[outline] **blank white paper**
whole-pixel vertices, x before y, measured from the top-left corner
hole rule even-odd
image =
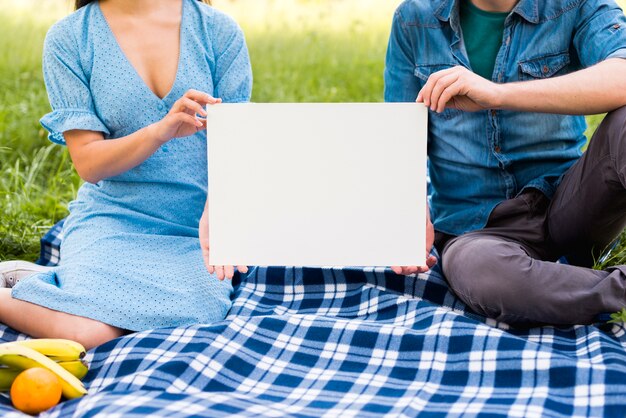
[[[411,103],[325,104],[248,104],[209,105],[207,118],[209,198],[210,262],[214,265],[300,266],[400,266],[425,265],[426,174],[427,112],[426,107]]]

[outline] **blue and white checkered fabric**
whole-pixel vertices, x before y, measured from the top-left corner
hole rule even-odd
[[[546,417],[624,417],[626,413],[626,328],[614,325],[514,330],[503,324],[491,323],[470,312],[449,290],[438,269],[418,277],[399,277],[388,270],[339,268],[255,268],[236,288],[233,308],[224,322],[174,329],[162,329],[130,335],[101,346],[87,354],[92,368],[85,378],[90,394],[82,399],[65,402],[42,417],[79,416],[246,417],[250,416],[351,417],[477,416]],[[0,332],[1,340],[8,341],[21,337],[5,327]],[[11,411],[7,401],[0,399],[0,414]]]
[[[47,266],[53,266],[58,264],[60,260],[60,246],[63,239],[63,228],[64,220],[61,220],[48,231],[41,240],[40,251],[40,256],[36,264]]]

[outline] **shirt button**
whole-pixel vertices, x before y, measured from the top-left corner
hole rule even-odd
[[[490,111],[492,117],[496,117],[497,113],[497,111],[493,109]]]
[[[501,148],[500,146],[496,146],[495,145],[494,150],[496,153],[500,153],[501,152]]]
[[[547,65],[544,65],[542,69],[543,73],[546,74],[548,73],[550,69],[549,68]]]
[[[158,107],[158,109],[162,111],[165,110],[165,105],[163,103],[159,103],[157,107]]]

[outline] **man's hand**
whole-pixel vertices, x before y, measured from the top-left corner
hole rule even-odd
[[[216,274],[219,280],[232,279],[234,275],[234,266],[214,266],[210,264],[209,257],[209,233],[208,210],[208,201],[207,203],[199,223],[199,236],[204,262],[208,272],[211,274]],[[245,266],[237,266],[238,271],[244,274],[248,272],[248,268]]]
[[[466,68],[461,66],[451,68],[433,73],[419,93],[416,102],[423,103],[433,111],[440,113],[447,108],[453,108],[465,111],[472,112],[489,109],[499,109],[502,104],[502,94],[503,84],[496,84],[473,73]]]
[[[429,210],[427,207],[426,232],[426,266],[394,266],[390,268],[397,274],[404,275],[409,275],[419,273],[424,273],[430,270],[434,266],[436,265],[437,261],[436,257],[430,255],[434,242],[434,228],[429,215]]]
[[[492,109],[505,109],[514,111],[547,113],[571,115],[583,115],[605,113],[626,105],[626,59],[618,58],[611,58],[590,67],[565,75],[543,79],[498,84],[483,78],[460,66],[433,73],[418,95],[417,102],[423,103],[434,111],[443,112],[446,107],[469,111],[476,111]]]

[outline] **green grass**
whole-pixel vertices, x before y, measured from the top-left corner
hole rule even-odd
[[[215,0],[214,5],[234,16],[246,33],[255,75],[253,100],[259,102],[382,102],[384,57],[392,14],[400,0]],[[50,110],[41,74],[41,49],[47,28],[71,9],[66,0],[0,0],[0,260],[18,258],[32,260],[37,258],[40,235],[68,212],[66,208],[80,185],[80,179],[73,170],[67,151],[62,147],[49,144],[37,120]],[[626,253],[621,258],[611,259],[610,263],[625,263]],[[592,132],[600,118],[590,118]]]

